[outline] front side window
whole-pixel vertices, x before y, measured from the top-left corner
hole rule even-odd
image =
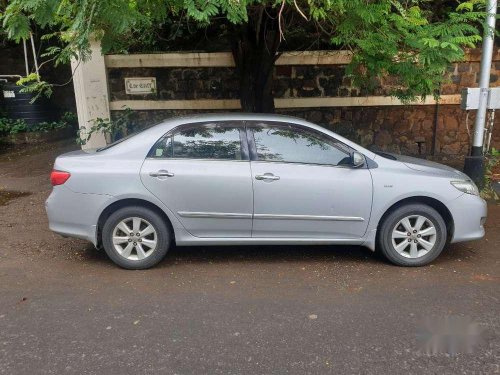
[[[243,160],[241,147],[240,132],[239,128],[232,125],[213,123],[209,124],[196,125],[185,127],[161,139],[154,147],[149,157],[165,158],[199,159]]]
[[[299,127],[287,125],[275,125],[260,124],[253,127],[253,131],[258,161],[284,162],[329,165],[345,165],[350,163],[350,154],[347,147],[334,139],[320,133]]]

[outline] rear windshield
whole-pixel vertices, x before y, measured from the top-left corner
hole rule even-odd
[[[109,149],[126,140],[131,138],[140,133],[148,129],[161,123],[162,122],[157,122],[152,124],[132,131],[131,133],[124,137],[122,137],[107,145],[103,147],[97,149],[96,152],[100,152]]]

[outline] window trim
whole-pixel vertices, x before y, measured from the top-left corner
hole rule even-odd
[[[246,134],[247,142],[249,150],[249,157],[251,161],[258,161],[255,139],[253,130],[251,126],[245,126],[246,130]]]
[[[146,157],[147,159],[162,160],[174,160],[178,161],[182,160],[189,161],[221,161],[242,162],[246,162],[250,161],[249,148],[246,131],[245,122],[236,120],[224,120],[222,121],[207,121],[181,124],[169,130],[154,143],[148,152]],[[239,133],[240,143],[241,159],[226,159],[204,158],[186,158],[166,157],[164,156],[160,157],[154,156],[155,146],[166,138],[174,136],[178,132],[189,128],[206,126],[210,124],[216,124],[237,129]]]
[[[286,127],[298,128],[307,131],[324,138],[331,139],[343,146],[345,150],[335,145],[332,145],[342,152],[347,152],[347,155],[352,157],[352,154],[355,150],[351,147],[335,138],[329,135],[312,128],[295,123],[268,121],[247,121],[246,127],[247,129],[247,136],[250,149],[250,159],[252,162],[267,163],[273,163],[290,164],[303,165],[322,166],[329,167],[350,168],[350,166],[346,165],[299,162],[287,161],[269,160],[259,160],[258,156],[253,128],[259,124],[263,124],[270,128],[275,127],[288,128]]]

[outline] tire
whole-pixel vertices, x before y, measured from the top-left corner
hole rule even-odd
[[[389,213],[389,214],[379,226],[379,231],[377,237],[377,244],[381,253],[387,260],[396,265],[401,266],[423,266],[430,263],[437,258],[442,251],[447,241],[447,229],[446,224],[441,215],[432,207],[422,204],[409,204],[400,207]]]
[[[151,268],[162,260],[165,256],[170,246],[171,238],[171,233],[163,218],[155,212],[147,208],[139,206],[130,206],[119,209],[110,215],[106,221],[102,229],[102,241],[105,251],[111,260],[120,267],[127,269],[144,269]],[[155,232],[150,232],[152,227]],[[128,231],[129,229],[131,233],[124,233]]]

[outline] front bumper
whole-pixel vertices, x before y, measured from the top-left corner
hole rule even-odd
[[[54,187],[52,192],[45,203],[46,210],[49,222],[49,228],[53,231],[63,236],[74,237],[90,241],[96,246],[97,240],[97,231],[96,231],[99,215],[105,205],[112,197],[108,195],[76,193],[63,185]]]
[[[487,215],[487,202],[478,196],[468,194],[464,194],[447,204],[448,207],[453,217],[454,225],[453,235],[451,241],[453,243],[481,239],[485,234],[484,225]]]

